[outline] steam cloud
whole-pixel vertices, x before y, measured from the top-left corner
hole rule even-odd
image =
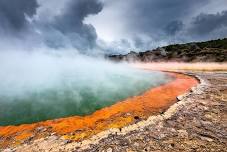
[[[46,0],[22,0],[18,1],[12,0],[0,0],[0,93],[0,125],[27,123],[77,114],[88,114],[104,106],[126,97],[137,94],[154,85],[157,85],[166,79],[152,80],[150,76],[146,77],[143,72],[131,68],[124,64],[117,65],[109,62],[98,56],[103,50],[96,43],[97,37],[96,30],[92,25],[84,23],[84,19],[90,15],[98,14],[102,9],[103,5],[99,0],[61,0],[57,2],[54,0],[44,1]],[[99,100],[104,103],[98,103]]]
[[[103,99],[108,99],[107,95],[102,93],[103,85],[110,91],[122,90],[121,92],[132,89],[145,81],[155,84],[159,84],[167,78],[160,74],[154,74],[153,77],[144,77],[144,73],[128,67],[128,65],[122,64],[117,65],[103,60],[99,55],[118,52],[122,53],[135,49],[139,50],[152,48],[170,43],[209,39],[227,36],[226,10],[227,10],[226,0],[213,1],[209,0],[170,0],[172,1],[161,0],[86,0],[0,0],[0,100],[1,104],[0,109],[0,122],[6,121],[5,124],[10,124],[4,119],[9,117],[5,111],[13,112],[13,109],[5,109],[10,102],[15,102],[15,99],[23,99],[28,103],[24,104],[31,113],[37,110],[32,101],[27,99],[27,95],[38,96],[40,103],[45,102],[43,97],[52,98],[51,102],[56,100],[44,92],[48,90],[54,95],[52,96],[69,93],[63,89],[68,87],[70,91],[75,90],[66,97],[73,98],[77,100],[76,104],[80,104],[83,89],[91,91],[87,94],[94,94]],[[101,31],[97,24],[105,27],[108,34],[106,37],[111,37],[112,34],[122,34],[121,37],[109,42],[99,36]],[[61,103],[57,103],[53,108],[55,112],[64,115],[65,109],[69,110],[71,102],[67,108],[59,109]],[[213,12],[203,12],[198,10],[205,6],[207,11],[213,5],[217,6],[221,10],[213,10]],[[118,84],[115,80],[119,77],[125,80]],[[20,103],[14,103],[15,108]],[[60,90],[53,91],[51,90],[60,88]],[[126,84],[124,81],[131,80]],[[21,119],[25,115],[20,115]],[[42,119],[47,119],[44,115]],[[118,17],[113,18],[114,14]]]
[[[125,64],[115,64],[102,60],[98,60],[91,57],[75,54],[72,52],[61,50],[58,52],[48,49],[48,53],[42,50],[30,52],[21,51],[17,52],[14,51],[0,52],[0,121],[0,125],[13,125],[36,122],[51,119],[75,115],[82,115],[89,114],[103,107],[111,105],[117,101],[122,100],[130,96],[138,95],[148,89],[171,80],[163,74],[156,72],[152,73],[134,69]]]

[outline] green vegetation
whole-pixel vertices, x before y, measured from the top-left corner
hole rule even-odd
[[[190,49],[194,46],[195,48],[195,46],[201,49],[208,48],[224,49],[227,49],[227,38],[222,39],[214,40],[203,42],[195,42],[183,44],[175,44],[164,47],[164,49],[165,47],[167,51],[180,50],[178,49],[182,50],[186,49],[186,50]]]
[[[170,60],[175,60],[187,62],[226,62],[227,60],[227,38],[223,39],[213,40],[210,41],[204,42],[196,42],[184,44],[177,44],[171,45],[164,47],[167,52],[168,56],[167,58]]]
[[[132,62],[136,61],[147,62],[164,62],[168,61],[173,62],[227,62],[227,38],[222,39],[214,40],[213,40],[205,42],[195,42],[184,44],[175,44],[159,48],[153,50],[149,50],[144,52],[134,53],[132,54],[131,52],[125,55],[112,55],[108,57],[110,60],[117,61],[127,61]]]
[[[223,49],[227,49],[227,38],[223,38],[225,39],[212,40],[210,41],[197,43],[197,45],[201,48],[216,48]]]

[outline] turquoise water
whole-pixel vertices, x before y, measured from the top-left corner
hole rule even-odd
[[[79,115],[81,116],[90,114],[101,108],[112,105],[118,101],[125,99],[129,97],[141,94],[148,89],[170,81],[170,78],[163,73],[159,72],[151,72],[140,70],[130,70],[126,73],[119,71],[119,73],[106,71],[103,77],[97,73],[93,74],[80,74],[82,73],[65,74],[57,78],[57,82],[46,85],[43,85],[47,83],[37,83],[40,85],[16,85],[4,92],[4,91],[0,93],[0,126],[10,125],[14,125],[37,122],[52,119],[70,116]]]

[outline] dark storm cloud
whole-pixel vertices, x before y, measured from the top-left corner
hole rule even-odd
[[[225,32],[227,35],[227,31],[220,31],[220,29],[225,28],[227,28],[227,11],[222,11],[224,12],[213,14],[201,14],[196,17],[192,22],[192,26],[189,30],[190,33],[196,36],[206,36],[216,31],[217,32]]]
[[[102,3],[98,0],[61,0],[59,7],[55,9],[51,8],[57,2],[54,0],[50,0],[47,4],[45,1],[31,0],[0,0],[0,33],[2,38],[6,34],[14,38],[18,37],[18,42],[23,37],[24,41],[30,41],[31,45],[42,45],[44,44],[52,48],[59,48],[72,47],[83,52],[84,50],[88,50],[96,47],[96,42],[97,36],[95,28],[91,25],[82,23],[87,16],[92,15],[99,13],[102,9]],[[44,7],[46,12],[39,14]],[[46,20],[46,16],[50,16],[48,20]],[[49,14],[54,14],[52,16]]]
[[[160,46],[167,45],[171,43],[181,43],[189,41],[192,41],[191,36],[181,34],[183,33],[186,34],[187,27],[193,17],[197,15],[200,10],[204,7],[210,4],[212,0],[150,0],[125,0],[123,3],[121,0],[117,0],[114,2],[109,0],[105,3],[109,7],[115,3],[115,7],[112,7],[113,13],[115,9],[119,9],[120,14],[119,17],[120,18],[119,23],[124,26],[118,26],[122,32],[124,32],[125,37],[130,44],[130,49],[135,48],[133,49],[139,51],[154,48]],[[116,15],[114,12],[112,16]],[[103,23],[109,25],[109,24],[104,22]],[[102,22],[98,24],[100,25],[102,24]],[[111,27],[115,26],[110,25]]]
[[[31,17],[32,16],[36,13],[36,8],[37,10],[38,5],[36,0],[0,0],[0,28],[5,30],[5,32],[10,32],[10,30],[17,31],[23,29],[26,25],[27,24],[26,15]]]
[[[165,35],[166,33],[172,35],[176,34],[179,30],[181,30],[183,26],[182,22],[194,11],[196,7],[200,7],[205,4],[209,2],[209,0],[199,0],[201,1],[195,0],[155,0],[147,1],[149,0],[144,0],[136,1],[138,0],[133,0],[132,3],[132,9],[131,7],[132,14],[130,19],[130,24],[134,30],[145,33],[149,33],[152,37],[156,38],[160,38],[160,35]]]
[[[62,34],[67,37],[73,46],[74,47],[81,49],[82,48],[88,48],[90,49],[94,47],[96,43],[97,35],[95,29],[92,25],[86,24],[83,23],[84,19],[89,15],[95,14],[99,13],[102,9],[102,4],[100,1],[96,0],[71,0],[64,9],[64,13],[60,15],[55,17],[55,19],[48,26],[52,25],[51,26]],[[56,43],[60,43],[57,40]],[[54,39],[53,42],[55,41]]]
[[[138,50],[149,49],[171,43],[185,42],[197,40],[203,40],[227,36],[227,11],[217,13],[220,7],[223,11],[227,3],[225,0],[220,0],[215,2],[211,0],[126,0],[59,0],[0,0],[0,46],[7,39],[11,44],[11,38],[20,40],[27,43],[32,46],[36,45],[40,46],[44,45],[55,49],[62,48],[75,48],[83,53],[91,53],[94,49],[105,50],[109,49],[108,42],[97,37],[97,34],[92,22],[86,22],[90,15],[94,16],[101,12],[107,12],[105,16],[97,21],[101,26],[106,28],[97,31],[106,32],[105,38],[112,37],[107,31],[112,31],[112,33],[120,33],[121,37],[113,36],[116,39],[109,43],[114,47],[124,48],[118,50],[123,50],[136,48]],[[215,4],[215,9],[211,12],[207,12],[203,7],[212,8],[212,4]],[[104,6],[108,10],[102,11]],[[117,18],[111,18],[112,15]],[[9,36],[6,39],[5,35]]]
[[[173,21],[168,24],[167,25],[164,30],[166,34],[167,33],[169,35],[175,35],[177,32],[182,30],[183,28],[183,22],[181,21],[176,20],[174,21]]]
[[[157,47],[161,45],[167,45],[171,43],[183,43],[191,41],[202,41],[210,39],[214,39],[227,36],[227,11],[221,13],[217,13],[217,11],[221,10],[226,7],[227,8],[227,2],[222,0],[215,2],[211,0],[146,0],[126,0],[128,4],[128,9],[122,10],[122,16],[126,16],[121,19],[121,22],[127,22],[125,30],[127,30],[126,35],[130,35],[132,40],[131,45],[135,50],[148,49]],[[215,5],[215,9],[211,7]],[[200,14],[203,12],[208,14]],[[204,9],[209,7],[209,10]]]
[[[55,19],[55,27],[57,28],[64,33],[75,32],[79,33],[83,33],[84,29],[83,28],[87,29],[84,26],[83,21],[88,15],[95,14],[99,13],[102,9],[102,3],[97,1],[98,0],[73,0],[71,1],[70,1],[64,10],[65,10],[65,12],[59,16],[58,15]]]

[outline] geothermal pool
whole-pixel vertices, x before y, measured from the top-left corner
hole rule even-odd
[[[64,75],[64,78],[60,79],[58,84],[48,88],[43,87],[41,88],[31,88],[21,93],[8,95],[4,92],[0,94],[0,125],[16,125],[20,124],[29,123],[64,117],[76,115],[87,115],[92,113],[101,108],[112,105],[118,101],[122,100],[131,96],[139,95],[148,89],[159,85],[166,82],[170,79],[164,74],[160,72],[150,72],[138,70],[131,72],[131,76],[122,74],[109,75],[104,79],[109,79],[104,81],[101,80],[93,81],[87,77],[80,77],[80,75]]]
[[[158,86],[171,80],[171,78],[165,74],[160,72],[153,72],[136,69],[124,64],[115,64],[104,61],[82,57],[58,56],[38,54],[27,55],[21,54],[9,57],[14,58],[13,62],[3,55],[1,53],[0,60],[0,126],[15,125],[31,123],[47,120],[77,115],[80,116],[88,115],[103,107],[110,106],[129,97],[138,95],[153,87]]]

